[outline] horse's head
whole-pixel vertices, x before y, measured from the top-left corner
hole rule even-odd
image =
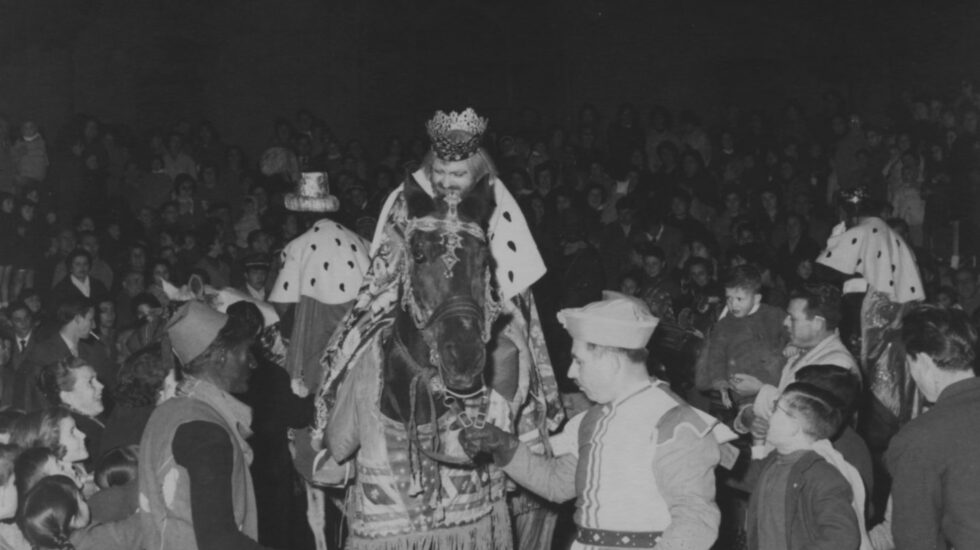
[[[404,309],[413,319],[429,349],[429,361],[438,368],[444,384],[449,391],[457,395],[469,394],[484,387],[483,374],[486,361],[486,343],[499,307],[493,287],[491,263],[486,227],[494,207],[493,192],[487,178],[482,179],[464,194],[452,191],[432,198],[411,177],[404,188],[408,217],[405,235],[407,269],[403,275],[402,302]]]

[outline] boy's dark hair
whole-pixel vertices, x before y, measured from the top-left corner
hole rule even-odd
[[[836,396],[812,384],[804,382],[794,382],[785,389],[779,401],[800,423],[803,432],[814,440],[829,439],[837,434],[843,422],[843,404]]]
[[[974,369],[978,336],[977,330],[966,313],[960,310],[948,309],[930,304],[922,304],[914,307],[904,316],[902,330],[902,341],[908,356],[913,357],[920,353],[928,355],[940,369],[947,371],[968,371]]]
[[[815,386],[824,390],[838,398],[843,408],[842,412],[845,419],[850,418],[856,409],[861,392],[861,381],[855,373],[845,368],[835,365],[822,364],[818,365],[809,365],[802,368],[796,373],[795,380]]]
[[[125,485],[137,479],[138,471],[138,444],[113,448],[103,454],[96,465],[94,477],[97,486],[103,489]]]
[[[70,297],[58,304],[57,309],[56,317],[59,327],[63,327],[73,320],[77,317],[86,315],[89,311],[94,309],[94,305],[90,300],[80,297]]]
[[[725,289],[739,289],[748,291],[753,294],[759,294],[762,287],[762,276],[758,268],[752,265],[740,265],[731,269],[725,279],[724,286]]]

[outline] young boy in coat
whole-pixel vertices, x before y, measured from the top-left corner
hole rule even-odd
[[[734,268],[725,280],[726,308],[710,333],[696,364],[696,386],[698,390],[713,393],[712,413],[732,408],[728,392],[733,389],[730,382],[735,374],[750,374],[765,384],[777,385],[785,358],[782,353],[789,339],[783,326],[786,311],[762,303],[762,274],[753,266],[745,265]],[[736,392],[734,396],[738,404],[748,403],[755,397],[755,392],[740,394]]]
[[[852,485],[836,464],[827,459],[829,445],[826,440],[836,434],[842,421],[842,405],[834,395],[812,384],[797,382],[788,386],[776,403],[766,439],[777,450],[751,469],[759,472],[750,500],[746,523],[748,546],[751,550],[856,549],[862,546],[862,528],[855,507]]]

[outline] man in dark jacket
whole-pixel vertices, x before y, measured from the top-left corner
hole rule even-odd
[[[976,429],[980,422],[980,379],[976,378],[973,369],[976,357],[977,331],[964,312],[921,304],[905,316],[902,333],[910,374],[927,401],[934,403],[932,408],[903,427],[891,441],[885,459],[893,480],[892,491],[893,513],[891,523],[895,546],[904,550],[980,548],[980,468],[977,461],[980,456],[980,438]]]
[[[13,377],[14,390],[12,406],[29,412],[46,407],[47,402],[38,390],[35,382],[37,374],[44,365],[55,363],[71,355],[81,358],[95,370],[100,381],[108,388],[115,387],[115,367],[101,344],[93,341],[90,335],[94,325],[94,304],[81,297],[76,296],[68,298],[58,305],[56,319],[59,327],[57,332],[36,344],[28,353],[21,368],[16,370]],[[112,400],[106,395],[108,405]]]

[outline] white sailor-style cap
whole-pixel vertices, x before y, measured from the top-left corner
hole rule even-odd
[[[604,299],[579,308],[562,309],[557,315],[559,321],[573,338],[599,345],[629,349],[640,349],[645,347],[660,321],[651,314],[649,309],[641,300],[618,293],[604,295]]]

